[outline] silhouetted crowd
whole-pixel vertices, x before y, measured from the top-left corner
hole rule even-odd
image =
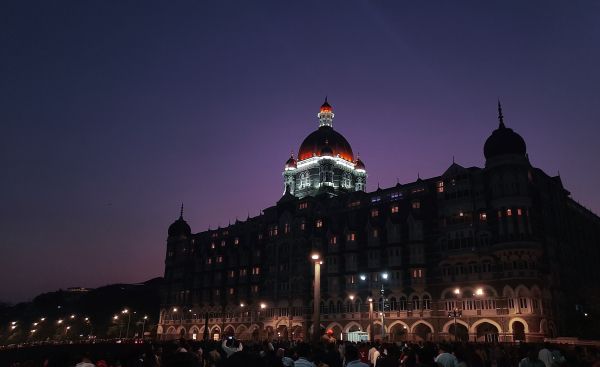
[[[103,354],[98,349],[93,353],[82,351],[77,356],[60,353],[39,359],[25,359],[20,362],[13,362],[9,367],[51,367],[55,366],[68,367],[228,367],[238,366],[249,367],[560,367],[581,366],[600,367],[600,350],[592,347],[571,347],[567,348],[550,345],[522,344],[483,344],[467,343],[445,344],[423,343],[375,343],[323,342],[317,345],[281,342],[243,343],[232,338],[228,338],[220,342],[196,342],[183,339],[164,343],[147,343],[117,355],[109,353]]]

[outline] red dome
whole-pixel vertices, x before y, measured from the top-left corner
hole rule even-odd
[[[285,166],[286,169],[291,168],[295,169],[297,167],[297,163],[293,156],[293,155],[286,161]]]
[[[323,148],[327,147],[330,148],[334,157],[339,156],[344,159],[352,162],[354,161],[354,157],[351,146],[348,142],[342,135],[335,131],[329,126],[321,126],[320,128],[306,137],[300,147],[298,155],[298,160],[302,160],[316,156],[322,156]],[[329,149],[325,149],[325,152],[329,153]]]

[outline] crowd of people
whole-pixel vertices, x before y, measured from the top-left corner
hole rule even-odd
[[[99,349],[94,352],[80,351],[79,356],[51,355],[37,360],[31,359],[9,365],[13,367],[59,366],[64,367],[245,367],[422,367],[562,367],[579,366],[600,367],[600,351],[594,348],[560,348],[549,345],[523,344],[485,344],[467,343],[445,344],[423,343],[376,343],[322,342],[317,345],[305,343],[269,342],[242,343],[234,338],[227,338],[219,342],[199,342],[182,339],[163,343],[147,343],[120,355],[103,355]]]

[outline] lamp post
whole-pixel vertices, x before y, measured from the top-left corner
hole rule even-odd
[[[386,336],[385,325],[385,314],[386,302],[387,300],[385,296],[385,292],[384,288],[383,281],[388,279],[388,273],[382,273],[381,276],[381,290],[380,290],[382,302],[381,316],[382,330],[382,342],[384,341]]]
[[[261,310],[267,309],[265,308],[267,307],[266,303],[262,302],[260,303],[260,307],[258,311],[258,316],[257,314],[259,324],[260,324],[261,316]],[[262,324],[262,329],[264,332],[264,321]],[[260,339],[260,330],[259,332],[259,341]]]
[[[462,311],[457,308],[452,309],[454,310],[448,312],[448,317],[454,319],[454,340],[456,343],[457,339],[457,318],[463,317],[462,316]]]
[[[122,328],[122,324],[119,320],[119,316],[114,314],[113,319],[115,323],[118,323],[119,327],[119,339],[121,339]]]
[[[320,330],[320,267],[322,263],[319,253],[314,253],[310,256],[314,263],[314,277],[313,316],[313,342],[318,343],[320,335],[319,336]]]
[[[382,335],[382,341],[386,338],[385,325],[385,311],[387,299],[385,297],[385,291],[383,281],[388,279],[389,276],[387,272],[382,272],[380,275],[381,283],[381,287],[380,291],[381,297],[382,302],[380,311],[382,332],[381,337]],[[373,302],[372,298],[368,298],[370,299],[370,310],[371,332],[371,341],[374,341],[374,334],[372,318],[373,308],[372,302]],[[361,274],[359,277],[361,281],[367,281],[367,277],[365,274]],[[369,277],[369,295],[371,295],[373,290],[372,289],[371,279]]]
[[[368,298],[369,306],[369,313],[370,331],[371,331],[370,336],[370,341],[373,342],[374,342],[374,332],[373,313],[373,298],[371,297]]]
[[[128,318],[128,321],[126,331],[126,339],[128,339],[128,335],[130,324],[131,315],[128,309],[126,307],[122,312],[123,314],[127,314]]]
[[[142,331],[141,336],[142,340],[144,339],[145,323],[148,318],[148,317],[146,314],[143,318],[142,325]]]

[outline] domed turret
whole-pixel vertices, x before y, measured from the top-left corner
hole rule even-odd
[[[526,143],[522,137],[511,129],[506,127],[503,121],[502,109],[499,101],[498,103],[499,121],[499,126],[486,141],[484,147],[484,157],[487,159],[504,155],[515,155],[526,156]]]
[[[297,162],[294,157],[293,152],[292,153],[289,159],[286,161],[285,166],[285,170],[293,170],[297,168]]]
[[[180,217],[173,223],[169,226],[168,233],[168,237],[187,236],[191,236],[191,228],[183,218],[183,203],[181,207]]]
[[[355,170],[359,171],[366,171],[366,168],[364,162],[358,158],[357,159],[355,163]]]

